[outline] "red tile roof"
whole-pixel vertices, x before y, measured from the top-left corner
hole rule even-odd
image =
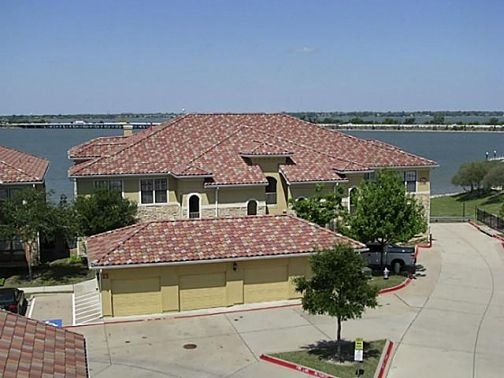
[[[310,181],[345,181],[344,173],[355,171],[365,171],[385,167],[436,167],[436,162],[412,154],[382,142],[365,140],[321,127],[284,114],[192,114],[179,117],[166,123],[120,139],[120,143],[114,139],[104,147],[104,142],[98,139],[73,148],[69,153],[72,158],[77,159],[95,157],[87,164],[79,164],[70,168],[69,173],[72,177],[131,174],[135,175],[150,174],[172,174],[176,176],[191,176],[198,172],[211,173],[215,184],[236,184],[267,183],[260,167],[248,164],[244,156],[257,155],[289,156],[289,163],[280,167],[286,178],[290,183]]]
[[[0,146],[0,183],[43,183],[45,174],[48,168],[49,163],[46,159],[38,157],[4,146]]]
[[[212,261],[231,259],[251,258],[311,253],[317,249],[329,248],[338,243],[347,243],[357,249],[366,247],[361,243],[296,217],[287,215],[273,216],[268,215],[243,217],[169,221],[159,221],[137,224],[90,237],[87,242],[88,259],[92,267],[100,267],[162,263],[170,263]]]
[[[0,310],[0,376],[5,378],[26,377],[88,377],[88,373],[85,340],[84,336],[64,329],[59,328],[19,315]]]

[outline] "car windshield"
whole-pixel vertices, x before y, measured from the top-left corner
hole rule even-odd
[[[14,292],[12,291],[0,291],[0,303],[12,303],[14,300]]]

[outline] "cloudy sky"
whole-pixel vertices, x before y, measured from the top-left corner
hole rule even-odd
[[[503,1],[388,0],[322,1],[234,1],[90,0],[82,1],[20,0],[0,2],[0,114],[155,112],[235,112],[397,110],[502,110],[504,102]]]

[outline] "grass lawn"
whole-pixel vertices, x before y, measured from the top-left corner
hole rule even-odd
[[[379,290],[392,287],[400,284],[404,282],[404,281],[408,278],[402,275],[390,275],[388,279],[386,280],[381,276],[373,276],[370,281],[370,284],[374,286],[378,287]]]
[[[504,202],[504,192],[491,191],[486,193],[472,192],[462,193],[450,196],[447,196],[431,198],[431,216],[465,216],[472,219],[475,219],[476,208],[478,207],[493,214],[497,215]]]
[[[307,346],[305,349],[297,351],[277,353],[271,355],[276,357],[299,364],[342,378],[351,378],[355,377],[356,365],[354,362],[354,343],[351,341],[342,341],[342,351],[343,363],[336,362],[334,358],[337,352],[337,346],[335,341],[322,341],[316,344]],[[379,340],[364,343],[364,361],[359,366],[364,370],[364,374],[360,377],[373,377],[376,370],[383,349],[385,345],[385,340]]]
[[[95,272],[88,269],[87,265],[80,263],[72,263],[67,259],[61,259],[53,262],[33,267],[33,278],[30,282],[28,278],[28,272],[27,268],[17,269],[19,268],[0,269],[0,281],[4,278],[4,287],[26,287],[47,286],[73,284],[87,280],[95,277]]]

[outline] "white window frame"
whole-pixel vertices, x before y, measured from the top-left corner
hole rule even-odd
[[[169,195],[168,178],[158,177],[154,177],[152,178],[143,178],[139,180],[139,204],[145,206],[154,205],[165,204],[169,203]],[[152,189],[150,191],[152,195],[152,202],[143,202],[143,198],[142,193],[143,193],[142,186],[142,182],[146,182],[150,180]],[[156,182],[163,181],[161,180],[165,180],[166,188],[164,191],[166,196],[165,201],[157,201],[157,191],[162,192],[164,189],[156,189]]]
[[[122,194],[123,194],[123,180],[119,179],[95,179],[93,183],[93,187],[95,190],[98,189],[102,189],[102,188],[113,191],[116,191]],[[119,184],[120,188],[115,185],[112,184],[114,183]]]
[[[417,190],[417,171],[413,170],[409,170],[411,171],[404,171],[404,182],[406,190],[409,193],[415,193]],[[414,184],[414,188],[410,188],[410,185]],[[412,190],[409,189],[414,189]]]

